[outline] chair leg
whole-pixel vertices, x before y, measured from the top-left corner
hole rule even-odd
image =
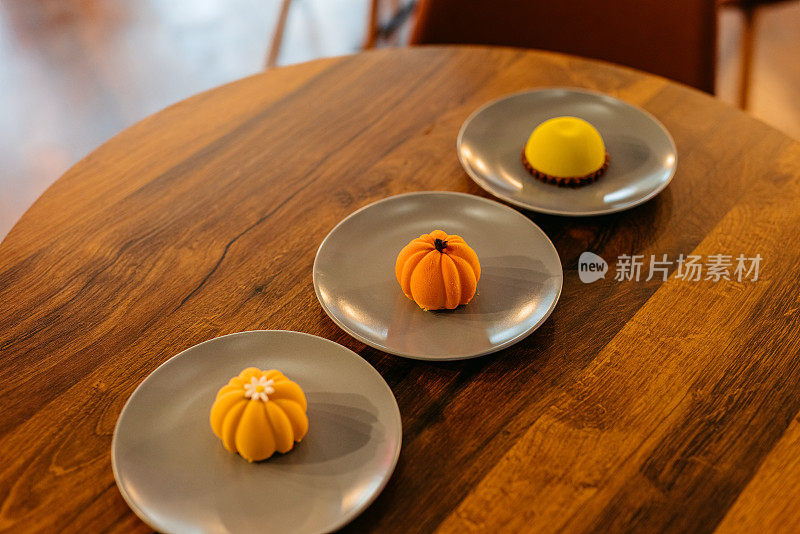
[[[379,0],[371,0],[367,25],[367,32],[363,48],[365,50],[374,48],[377,42],[379,30],[378,17],[379,19]]]
[[[741,109],[746,110],[749,104],[752,63],[754,52],[756,16],[756,9],[752,6],[743,6],[743,13],[744,24],[742,38],[740,79],[739,90],[739,105]]]
[[[290,7],[291,7],[291,0],[282,0],[282,2],[278,18],[268,53],[265,65],[267,69],[275,67],[280,50]]]
[[[402,7],[401,0],[391,0],[391,11],[393,18],[402,11]],[[390,37],[394,46],[401,46],[398,35],[398,31],[394,31],[387,37]]]

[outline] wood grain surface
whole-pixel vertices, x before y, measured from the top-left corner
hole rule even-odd
[[[115,486],[109,459],[111,435],[124,401],[150,372],[180,350],[215,336],[249,329],[293,329],[327,337],[359,353],[382,373],[396,395],[404,421],[403,449],[394,476],[376,502],[347,528],[353,532],[464,531],[735,531],[800,529],[797,507],[800,442],[800,304],[796,271],[800,260],[800,144],[713,98],[652,76],[572,57],[507,49],[454,47],[380,51],[277,69],[199,95],[168,108],[111,139],[60,178],[20,220],[0,246],[0,531],[148,531],[123,502]],[[455,141],[461,122],[478,106],[504,94],[541,86],[578,86],[603,91],[649,110],[665,124],[676,140],[679,155],[678,174],[661,196],[635,209],[608,216],[576,219],[528,214],[554,240],[566,273],[559,307],[538,331],[514,347],[487,357],[454,363],[425,363],[386,355],[349,337],[330,321],[315,300],[310,273],[317,245],[337,222],[360,206],[393,194],[422,190],[453,190],[488,196],[470,181],[456,160]],[[764,258],[759,281],[663,281],[617,282],[611,276],[587,286],[577,276],[577,258],[587,249],[611,261],[621,254],[759,254]]]

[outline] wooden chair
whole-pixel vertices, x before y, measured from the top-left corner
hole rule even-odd
[[[363,48],[368,49],[372,48],[376,45],[379,38],[388,39],[396,35],[398,31],[408,20],[415,10],[417,2],[416,0],[388,0],[389,7],[391,14],[387,21],[382,23],[380,19],[382,4],[381,0],[371,0],[367,36]]]
[[[489,44],[546,49],[606,60],[668,77],[710,93],[714,93],[716,35],[716,21],[715,0],[666,0],[654,1],[632,0],[525,0],[421,0],[417,12],[417,21],[411,37],[411,44],[456,43]]]
[[[404,2],[400,0],[370,0],[366,34],[362,49],[369,49],[375,46],[379,38],[388,38],[394,35],[414,11],[416,0],[408,0]],[[273,68],[276,64],[282,43],[289,12],[293,0],[282,0],[276,25],[266,59],[266,68]],[[381,13],[385,8],[387,1],[391,16],[386,22],[381,22]]]
[[[289,11],[291,6],[291,0],[282,0],[276,25],[273,34],[272,40],[268,50],[265,68],[275,68],[282,43]]]

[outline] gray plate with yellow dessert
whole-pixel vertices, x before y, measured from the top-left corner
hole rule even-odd
[[[498,351],[522,340],[540,326],[554,309],[561,292],[563,273],[558,253],[550,240],[539,227],[517,211],[494,201],[477,196],[450,192],[420,192],[393,196],[363,207],[346,218],[332,230],[319,247],[313,269],[313,281],[317,296],[324,310],[337,325],[357,339],[380,350],[409,358],[429,360],[454,360],[474,357]]]
[[[285,331],[250,331],[219,337],[189,348],[157,368],[133,393],[119,417],[112,443],[112,464],[117,485],[126,501],[141,519],[158,531],[171,533],[190,532],[218,533],[241,532],[322,532],[334,530],[349,522],[374,500],[388,481],[399,457],[402,433],[399,411],[391,390],[379,374],[361,357],[340,345],[312,335]],[[271,451],[298,424],[299,404],[286,401],[297,397],[298,386],[305,394],[307,433],[284,454]],[[274,373],[245,381],[243,386],[227,386],[225,401],[215,401],[218,391],[245,368],[278,369],[286,376],[273,381]],[[229,451],[212,431],[213,407],[239,395],[217,414],[242,455]],[[273,455],[262,461],[247,462],[246,455]],[[271,432],[248,433],[241,430],[257,429],[269,423]],[[287,419],[274,414],[281,409]],[[297,385],[286,386],[286,377]]]
[[[676,172],[677,154],[673,139],[663,125],[646,111],[604,94],[579,89],[551,88],[514,94],[486,104],[471,115],[462,126],[457,143],[458,155],[464,169],[479,186],[498,197],[523,208],[554,215],[583,216],[605,214],[632,208],[654,197],[666,187]],[[589,123],[598,132],[608,158],[607,168],[602,168],[605,160],[602,154],[592,153],[594,138],[572,124],[560,128],[540,129],[535,139],[532,133],[546,121],[560,117],[573,117]],[[562,183],[571,187],[562,187],[547,182],[557,182],[563,178],[569,178],[583,185]],[[528,161],[523,154],[524,149],[533,161]]]

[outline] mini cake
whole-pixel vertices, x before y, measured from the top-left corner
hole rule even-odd
[[[413,240],[401,250],[396,260],[395,271],[396,277],[405,295],[416,303],[424,310],[452,309],[470,302],[475,295],[481,271],[477,255],[460,236],[447,234],[439,229],[428,234],[424,234]]]
[[[221,439],[225,448],[231,452],[238,452],[242,457],[251,462],[267,459],[276,452],[285,453],[304,437],[308,429],[306,397],[300,387],[277,370],[263,371],[253,366],[244,370],[218,391],[210,415],[210,422],[214,434]]]
[[[537,126],[529,138],[522,152],[522,163],[533,176],[542,181],[560,186],[570,186],[575,187],[594,182],[606,171],[609,161],[603,140],[598,131],[587,121],[574,117],[557,117],[546,121]]]

